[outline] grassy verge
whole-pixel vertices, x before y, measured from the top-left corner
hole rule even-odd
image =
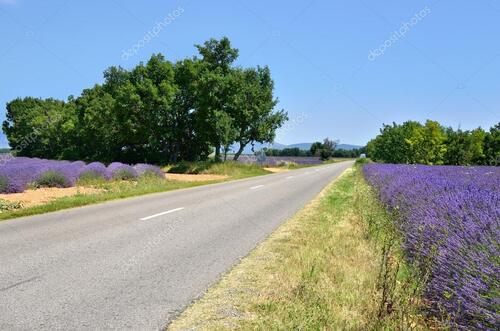
[[[390,218],[379,204],[362,177],[358,167],[348,171],[336,181],[328,186],[319,196],[289,221],[283,225],[230,272],[201,299],[190,307],[170,325],[169,330],[222,330],[226,329],[293,330],[317,330],[426,329],[418,314],[418,293],[413,281],[413,273],[404,267],[403,259],[398,249],[398,239]]]
[[[65,209],[93,204],[107,201],[142,195],[198,186],[220,182],[257,176],[271,173],[260,167],[229,162],[227,163],[212,163],[206,171],[201,172],[228,176],[228,178],[223,180],[216,180],[200,182],[189,182],[169,181],[164,179],[152,178],[141,178],[137,181],[119,181],[105,182],[99,181],[80,183],[84,186],[93,187],[102,190],[102,192],[93,194],[79,194],[74,196],[59,198],[45,204],[24,209],[10,208],[3,202],[0,203],[5,206],[0,213],[0,221],[3,220],[45,213]],[[192,167],[205,167],[204,163],[193,163]]]

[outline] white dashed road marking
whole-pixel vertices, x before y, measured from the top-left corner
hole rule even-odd
[[[160,213],[145,217],[140,219],[142,221],[144,221],[161,216],[172,213],[179,211],[184,209],[184,207],[180,207],[182,208],[178,208],[170,210]]]
[[[256,185],[258,186],[254,186],[250,188],[252,190],[260,188],[264,186],[265,185]]]

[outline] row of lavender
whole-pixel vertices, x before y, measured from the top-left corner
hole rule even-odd
[[[144,164],[139,164],[132,166],[117,162],[113,163],[106,167],[105,165],[99,162],[95,162],[87,164],[82,161],[74,161],[76,162],[49,160],[35,158],[17,157],[9,160],[0,165],[0,193],[11,193],[22,192],[30,185],[42,182],[48,178],[57,178],[51,186],[66,187],[74,186],[79,179],[92,178],[100,178],[108,180],[113,179],[134,179],[142,175],[151,174],[163,176],[161,169],[155,166]]]
[[[424,296],[430,304],[429,311],[437,317],[445,311],[457,328],[482,330],[500,329],[499,299],[500,213],[500,167],[469,167],[421,166],[378,164],[369,164],[364,167],[365,176],[370,184],[376,188],[383,203],[387,205],[396,217],[398,227],[402,232],[404,249],[410,262],[422,271],[427,271],[430,277],[425,286]]]

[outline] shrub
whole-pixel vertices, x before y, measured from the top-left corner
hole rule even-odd
[[[357,158],[355,162],[356,165],[363,165],[371,162],[370,159],[366,158]]]
[[[6,177],[2,175],[0,175],[0,193],[7,193],[8,189],[8,185],[9,183]]]
[[[164,178],[164,174],[162,170],[159,167],[147,164],[135,164],[134,168],[139,176],[152,176],[162,178]]]
[[[119,162],[114,162],[109,165],[107,169],[112,178],[116,180],[129,180],[136,179],[138,176],[137,172],[134,168],[129,165],[124,164]]]
[[[78,178],[85,181],[89,180],[108,179],[110,177],[107,169],[105,165],[99,162],[92,162],[81,169],[79,173]]]
[[[49,170],[44,172],[36,179],[34,183],[36,187],[59,187],[59,188],[72,186],[69,180],[69,179],[60,172],[55,170]]]
[[[215,164],[217,163],[214,162],[206,161],[204,162],[181,162],[175,165],[168,170],[169,173],[188,174],[199,174],[209,169]]]

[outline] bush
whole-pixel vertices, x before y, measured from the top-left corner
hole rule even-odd
[[[34,183],[35,187],[59,187],[59,188],[72,186],[71,185],[68,179],[61,173],[57,171],[53,170],[48,170],[43,173],[36,179]]]
[[[356,165],[363,165],[371,162],[371,160],[365,157],[366,158],[357,158],[355,162]]]
[[[211,166],[216,163],[214,162],[207,161],[205,162],[180,162],[180,163],[173,166],[168,170],[169,173],[186,174],[199,174],[211,168]]]
[[[109,165],[107,169],[113,179],[118,180],[132,180],[137,178],[138,176],[137,172],[134,168],[129,165],[124,164],[119,162],[114,162]]]
[[[144,177],[144,176],[149,177],[153,177],[164,178],[164,174],[162,170],[159,167],[147,164],[135,164],[134,168],[139,176]]]
[[[0,193],[7,193],[8,191],[9,184],[7,178],[3,176],[0,175]]]
[[[78,177],[80,180],[87,181],[93,181],[101,179],[109,179],[109,175],[105,165],[99,162],[94,162],[85,166],[81,169]]]

